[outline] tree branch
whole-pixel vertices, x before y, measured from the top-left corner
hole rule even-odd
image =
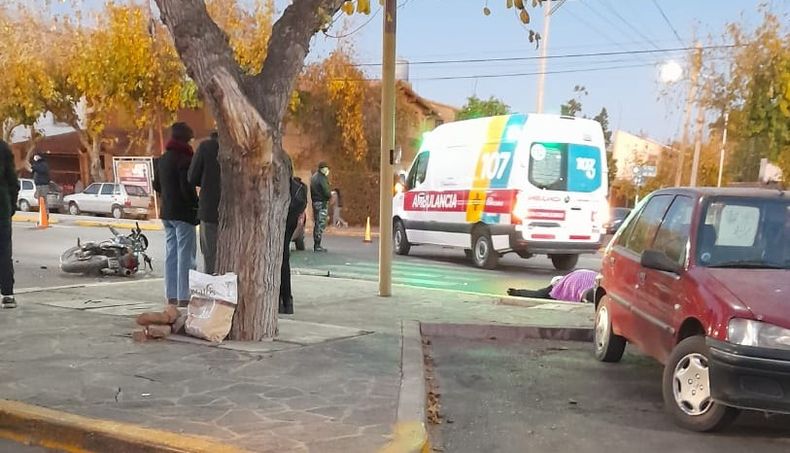
[[[273,26],[262,71],[254,80],[258,92],[257,101],[265,119],[270,122],[280,121],[284,116],[295,81],[304,64],[312,37],[330,20],[343,4],[344,0],[293,0]]]

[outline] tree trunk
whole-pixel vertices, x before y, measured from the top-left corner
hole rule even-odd
[[[212,109],[218,124],[222,186],[218,248],[218,272],[235,272],[239,278],[239,300],[230,335],[231,339],[255,341],[276,336],[283,240],[289,193],[290,162],[282,147],[282,121],[296,78],[304,63],[312,36],[339,10],[343,0],[293,0],[273,27],[262,72],[256,77],[246,77],[236,61],[227,36],[210,17],[203,0],[156,0],[164,22],[174,39],[176,48],[191,77]]]
[[[29,131],[30,137],[25,147],[25,157],[24,161],[27,165],[31,161],[34,153],[36,149],[36,145],[42,136],[35,127],[32,125],[28,127]]]
[[[222,178],[222,201],[220,205],[220,218],[218,260],[219,273],[236,272],[239,278],[239,300],[230,336],[236,340],[256,341],[276,336],[283,243],[289,193],[288,177],[290,171],[285,158],[267,166],[256,165],[250,154],[235,146],[226,146],[227,140],[222,136],[220,158],[222,175],[234,175]],[[285,156],[278,139],[274,144],[276,154]]]
[[[105,180],[106,176],[101,161],[101,142],[99,139],[93,138],[88,149],[88,153],[90,165],[90,174],[92,182],[101,182]]]

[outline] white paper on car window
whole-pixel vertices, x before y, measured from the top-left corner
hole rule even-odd
[[[760,209],[756,207],[733,205],[727,205],[722,209],[716,244],[718,246],[729,246],[750,247],[754,245],[759,223],[760,215]]]

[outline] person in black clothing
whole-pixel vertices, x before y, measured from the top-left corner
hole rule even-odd
[[[199,207],[198,214],[200,222],[200,247],[204,260],[204,273],[211,275],[215,274],[219,214],[218,210],[221,191],[221,174],[218,159],[219,146],[217,133],[213,132],[210,137],[199,145],[191,164],[188,175],[190,184],[200,187]]]
[[[0,140],[0,292],[2,297],[0,304],[3,308],[15,308],[16,304],[14,296],[14,272],[12,256],[12,218],[16,211],[19,185],[14,163],[14,158],[10,148],[6,142]]]
[[[35,188],[35,197],[39,202],[43,197],[45,204],[49,191],[49,186],[51,181],[50,174],[50,170],[47,162],[42,153],[36,153],[33,157],[32,162],[30,166],[33,177]]]
[[[166,245],[165,276],[166,296],[169,304],[184,306],[188,305],[190,296],[189,285],[189,269],[195,269],[197,215],[198,211],[198,199],[195,188],[188,182],[188,173],[193,155],[193,150],[189,143],[194,137],[193,131],[184,123],[175,123],[171,128],[171,138],[166,147],[166,151],[157,163],[153,188],[160,194],[161,206],[160,216],[165,228]]]
[[[313,235],[315,252],[326,252],[327,250],[321,246],[323,232],[327,225],[329,203],[331,199],[331,192],[328,178],[329,172],[329,166],[324,162],[320,162],[318,169],[313,175],[311,179],[310,188],[314,219],[314,226]]]
[[[290,256],[290,245],[292,237],[298,225],[299,218],[306,208],[307,204],[307,188],[300,178],[296,177],[292,177],[290,183],[290,195],[291,199],[287,216],[283,252],[283,259],[281,269],[280,302],[279,313],[284,314],[293,314],[293,299],[291,287]]]

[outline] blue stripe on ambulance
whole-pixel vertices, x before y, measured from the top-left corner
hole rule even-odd
[[[489,185],[489,189],[503,189],[507,188],[513,164],[515,150],[527,119],[527,114],[513,114],[508,120],[503,130],[500,139],[500,144],[497,153],[500,154],[506,153],[510,154],[504,170],[491,179]],[[497,222],[499,217],[497,214]]]

